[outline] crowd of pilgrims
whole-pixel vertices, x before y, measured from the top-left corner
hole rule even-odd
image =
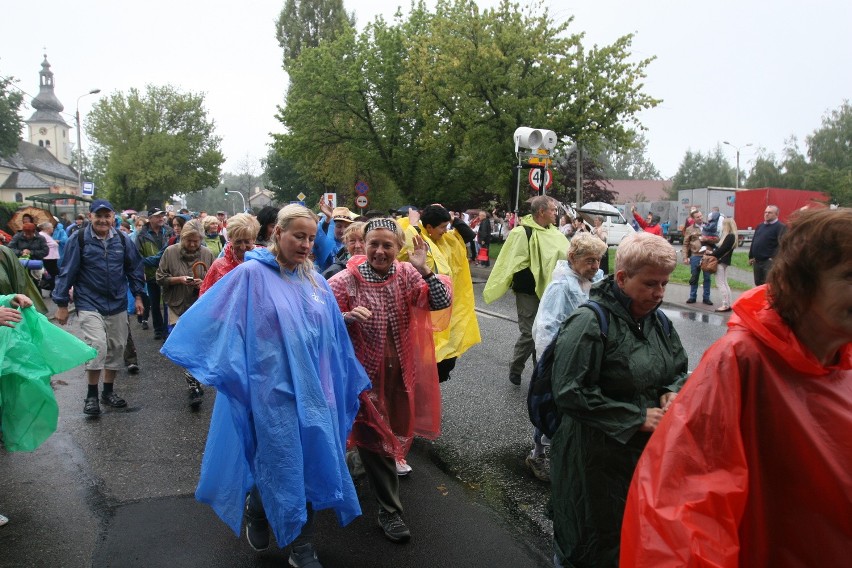
[[[518,273],[530,268],[535,308],[543,313],[528,330],[532,353],[555,349],[552,392],[562,420],[553,439],[554,566],[616,566],[704,565],[795,565],[795,558],[836,559],[851,536],[847,516],[830,513],[832,497],[816,499],[786,483],[768,482],[773,467],[790,469],[848,504],[850,454],[815,430],[791,446],[792,456],[757,450],[791,429],[780,422],[749,431],[761,415],[755,401],[769,395],[806,426],[813,417],[795,387],[801,375],[834,379],[846,394],[833,398],[831,385],[808,383],[827,420],[848,430],[852,325],[819,328],[852,311],[843,296],[811,300],[811,314],[797,308],[792,297],[827,297],[852,270],[847,234],[852,222],[849,211],[805,213],[793,224],[767,284],[743,295],[726,339],[714,346],[687,382],[687,357],[676,331],[658,309],[677,259],[673,250],[661,237],[645,232],[626,238],[616,253],[617,272],[605,278],[600,263],[608,259],[601,239],[580,233],[569,242],[556,226],[556,203],[540,196],[511,233],[483,294],[491,302],[511,288],[519,297]],[[280,547],[290,546],[290,566],[321,567],[314,544],[314,511],[332,509],[343,526],[362,513],[352,475],[362,471],[379,506],[378,523],[387,539],[401,544],[411,538],[400,496],[400,477],[412,472],[406,458],[415,437],[435,440],[441,433],[441,384],[449,379],[458,358],[481,340],[474,304],[470,262],[487,266],[494,216],[483,212],[471,222],[437,204],[401,217],[358,217],[346,208],[321,204],[321,217],[298,203],[250,214],[193,217],[183,212],[171,217],[161,248],[145,258],[147,284],[159,291],[137,315],[144,330],[151,313],[162,354],[184,369],[192,408],[201,405],[204,385],[217,388],[196,496],[257,551],[269,547],[271,531]],[[823,518],[806,532],[829,548],[803,548],[790,540],[779,553],[767,544],[796,528],[782,520],[803,507]],[[0,326],[13,327],[33,303],[23,294],[0,296]],[[57,238],[61,222],[38,224],[50,255],[87,223],[84,216]],[[40,248],[32,219],[26,219],[12,249],[19,256],[48,256]],[[814,244],[833,255],[820,265],[826,274],[809,283],[796,277]],[[116,225],[133,243],[152,226],[149,219],[116,217]],[[820,471],[804,468],[796,455],[847,456]],[[7,282],[24,281],[18,262],[4,263]],[[731,431],[715,432],[711,412],[732,423]],[[723,396],[718,376],[730,378],[736,391]],[[67,347],[91,358],[91,348],[79,342]],[[541,452],[542,432],[536,429],[532,460]],[[671,460],[671,449],[690,450],[689,459]],[[676,416],[662,421],[679,395]],[[781,507],[772,497],[796,493]],[[745,499],[746,478],[758,500]],[[148,212],[164,226],[164,211]],[[591,298],[597,309],[577,309]],[[759,376],[778,387],[760,386]]]

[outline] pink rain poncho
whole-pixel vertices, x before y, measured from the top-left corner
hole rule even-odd
[[[417,270],[410,263],[394,261],[395,273],[386,281],[379,283],[367,282],[358,270],[358,265],[367,261],[365,256],[355,256],[347,264],[347,269],[334,276],[329,282],[341,311],[348,312],[360,305],[372,311],[372,316],[366,323],[351,323],[347,326],[357,356],[372,382],[373,388],[361,394],[361,406],[353,426],[352,437],[354,444],[371,452],[400,459],[405,457],[415,435],[434,440],[440,435],[441,401],[432,331],[445,328],[449,323],[451,309],[429,312],[429,287]],[[389,332],[401,365],[401,381],[399,373],[387,378],[385,360]],[[451,284],[446,276],[439,277],[451,291]]]

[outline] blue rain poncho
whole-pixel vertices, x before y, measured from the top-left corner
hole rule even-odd
[[[359,406],[358,395],[371,384],[355,354],[335,299],[323,277],[313,272],[315,283],[297,273],[281,272],[273,255],[264,248],[245,253],[245,261],[218,281],[184,314],[160,351],[203,383],[218,388],[195,498],[208,504],[239,535],[246,493],[256,484],[278,544],[283,547],[296,539],[307,518],[306,501],[316,510],[333,508],[344,526],[361,513],[356,492],[345,461],[345,444]]]

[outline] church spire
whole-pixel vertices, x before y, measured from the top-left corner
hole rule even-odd
[[[62,124],[66,124],[64,120],[59,113],[63,111],[64,107],[55,95],[54,88],[54,75],[50,68],[46,53],[44,59],[41,65],[39,94],[31,101],[31,105],[36,110],[28,122],[34,121],[43,122],[54,122]]]

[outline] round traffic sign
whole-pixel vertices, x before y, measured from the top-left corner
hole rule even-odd
[[[356,183],[355,187],[355,191],[360,195],[364,195],[368,193],[369,191],[369,186],[366,182],[362,181],[360,181]]]
[[[529,183],[534,189],[539,190],[541,189],[541,178],[542,170],[539,168],[531,168],[529,174]],[[547,169],[545,172],[545,188],[548,189],[552,186],[553,179],[551,170]]]
[[[369,201],[367,197],[364,195],[358,195],[355,200],[355,204],[360,208],[365,208],[369,205]]]

